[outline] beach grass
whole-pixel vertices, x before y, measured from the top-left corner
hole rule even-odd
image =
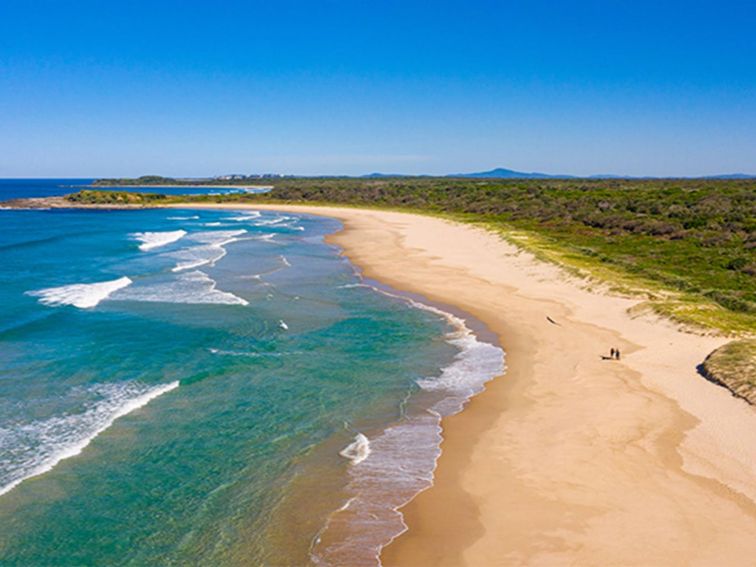
[[[684,290],[693,287],[693,283],[683,283],[680,279],[677,286],[669,285],[670,277],[663,274],[656,278],[657,271],[646,272],[631,264],[614,261],[594,248],[576,245],[566,236],[558,238],[531,230],[517,228],[501,223],[460,219],[478,224],[498,234],[504,239],[543,260],[558,265],[568,273],[585,282],[588,286],[625,296],[642,299],[642,303],[633,308],[635,314],[653,313],[667,318],[693,332],[706,332],[731,336],[749,336],[756,328],[756,315],[748,311],[738,311],[727,308],[703,294]]]
[[[745,399],[752,404],[756,403],[756,340],[743,340],[733,341],[715,350],[707,357],[702,366],[703,373],[708,378],[727,387],[736,395]]]

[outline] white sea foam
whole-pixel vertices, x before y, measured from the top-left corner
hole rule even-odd
[[[284,255],[280,255],[280,258],[283,265],[287,267],[291,267],[291,263],[289,261]]]
[[[431,485],[436,462],[440,454],[441,430],[439,416],[430,412],[426,412],[410,417],[387,429],[369,441],[369,455],[357,465],[353,462],[349,469],[350,480],[346,490],[350,497],[340,511],[348,510],[348,514],[333,513],[321,533],[334,529],[339,535],[338,540],[328,539],[329,546],[321,545],[322,537],[311,547],[311,559],[315,565],[380,565],[379,558],[381,549],[406,529],[402,514],[398,510],[417,494]],[[358,443],[356,439],[347,449]],[[352,454],[358,455],[356,446]]]
[[[86,284],[74,284],[27,292],[29,296],[39,297],[40,303],[50,306],[72,305],[82,309],[94,307],[115,292],[128,286],[133,282],[129,277],[122,277],[111,281]]]
[[[189,272],[185,272],[170,280],[133,287],[118,293],[113,299],[136,301],[190,304],[211,304],[248,305],[248,301],[231,293],[216,289],[217,282],[204,272],[196,270]]]
[[[237,240],[238,237],[248,232],[244,229],[236,229],[238,230],[218,231],[211,231],[197,232],[190,235],[189,240],[203,244],[212,245],[217,245],[222,246]]]
[[[255,222],[255,226],[269,226],[278,224],[292,219],[292,217],[286,216],[281,216],[271,219],[262,219]]]
[[[448,342],[460,349],[452,364],[442,369],[440,376],[421,379],[416,382],[425,390],[441,392],[447,395],[434,406],[434,410],[443,415],[449,415],[461,411],[465,403],[473,396],[482,391],[486,382],[492,378],[503,373],[505,368],[503,351],[498,347],[481,341],[462,323],[462,328],[446,337]]]
[[[279,216],[274,218],[265,218],[258,220],[254,223],[255,226],[262,227],[268,226],[274,229],[278,229],[283,228],[293,230],[302,231],[306,230],[302,226],[298,226],[298,223],[301,219],[297,217],[285,216]]]
[[[100,384],[89,389],[95,400],[86,404],[83,412],[66,414],[35,422],[14,424],[0,428],[0,495],[7,493],[23,481],[49,471],[62,460],[78,455],[98,435],[107,429],[119,418],[147,404],[155,398],[180,386],[178,381],[156,386],[150,386],[134,381],[116,384]]]
[[[496,346],[479,341],[462,319],[436,308],[377,288],[372,288],[381,293],[404,301],[409,305],[435,314],[447,321],[453,329],[445,339],[459,350],[452,362],[435,377],[429,377],[418,381],[430,408],[415,407],[403,414],[403,419],[367,441],[357,439],[340,453],[350,459],[360,458],[360,465],[350,467],[350,479],[347,489],[350,505],[331,515],[321,534],[334,529],[341,535],[335,544],[332,539],[327,547],[321,543],[328,540],[318,537],[311,548],[311,560],[318,565],[356,564],[363,565],[380,565],[379,557],[382,548],[407,529],[400,509],[416,495],[433,484],[433,476],[441,449],[441,418],[459,412],[471,397],[482,390],[486,382],[504,371],[504,351]],[[355,287],[367,284],[348,284],[340,287]]]
[[[481,391],[487,381],[505,371],[504,352],[500,347],[478,340],[477,336],[466,326],[465,321],[454,315],[432,306],[373,287],[378,292],[404,301],[415,308],[434,313],[445,320],[454,329],[446,335],[446,341],[460,350],[450,365],[442,369],[440,376],[421,379],[416,382],[423,390],[442,392],[449,395],[432,409],[443,416],[457,413],[468,399]]]
[[[241,215],[227,218],[233,221],[242,222],[256,219],[260,217],[261,213],[257,211],[251,211],[247,214]]]
[[[208,351],[215,355],[223,356],[242,357],[260,358],[263,357],[278,357],[295,354],[302,354],[298,351],[276,352],[260,352],[238,351],[209,348]]]
[[[192,269],[206,265],[212,266],[227,254],[225,246],[239,240],[239,236],[246,233],[245,229],[229,231],[210,231],[193,233],[186,239],[200,244],[169,253],[169,257],[179,260],[171,271],[177,272]]]
[[[371,454],[370,442],[364,434],[358,433],[355,437],[353,442],[343,449],[339,454],[343,457],[349,459],[353,465],[357,465],[364,461]]]
[[[184,230],[175,230],[177,231],[154,232],[144,232],[134,233],[130,236],[143,243],[139,245],[139,249],[143,251],[147,251],[167,245],[184,237],[188,233]]]
[[[195,215],[193,216],[177,216],[167,217],[167,220],[196,220],[200,218],[199,216]]]
[[[279,320],[279,326],[284,330],[288,330],[289,328],[289,327],[285,321],[281,320]]]

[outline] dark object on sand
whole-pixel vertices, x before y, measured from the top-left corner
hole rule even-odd
[[[546,317],[547,321],[548,321],[553,324],[558,326],[562,326],[551,318],[552,317],[546,316]]]

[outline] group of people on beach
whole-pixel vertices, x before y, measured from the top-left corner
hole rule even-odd
[[[610,350],[610,358],[616,360],[620,360],[620,353],[619,349],[612,347]]]

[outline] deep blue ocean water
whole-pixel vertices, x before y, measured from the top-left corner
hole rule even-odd
[[[60,196],[89,188],[94,178],[69,178],[67,179],[0,179],[0,201],[19,198]],[[107,190],[111,189],[121,191],[170,194],[171,195],[224,194],[251,192],[265,192],[269,189],[262,183],[254,188],[214,187],[169,186],[154,187],[146,186],[133,186],[105,187],[101,188]]]
[[[379,547],[403,528],[395,508],[430,483],[439,441],[439,416],[454,412],[502,367],[502,351],[477,340],[456,317],[366,284],[324,236],[339,229],[337,221],[312,216],[270,212],[201,210],[0,210],[0,565],[345,564],[374,564]],[[2,180],[0,199],[63,194],[84,180]]]

